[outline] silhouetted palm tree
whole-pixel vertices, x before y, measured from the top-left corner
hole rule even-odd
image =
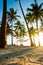
[[[15,27],[15,33],[17,38],[17,42],[18,42],[18,38],[20,38],[20,45],[21,43],[21,37],[23,36],[24,38],[25,33],[25,29],[24,24],[23,24],[19,21],[18,20],[15,24],[14,29]]]
[[[3,0],[3,10],[2,21],[0,34],[0,48],[5,48],[6,40],[6,16],[7,4],[7,0]]]
[[[30,31],[29,30],[28,23],[25,16],[21,3],[21,1],[20,0],[16,0],[14,1],[18,1],[20,6],[21,11],[25,21],[28,31],[28,34],[30,38],[31,44],[33,43],[31,39]]]
[[[13,32],[12,28],[11,30],[11,25],[10,25],[7,23],[6,35],[6,36],[10,34],[13,35],[14,35]]]
[[[33,35],[33,41],[34,43],[30,46],[34,45],[32,46],[37,46],[35,44],[35,40],[34,36],[36,35],[36,29],[33,28],[33,26],[28,30],[30,30],[31,38]]]
[[[17,11],[16,11],[12,8],[10,8],[8,12],[7,10],[7,15],[8,23],[9,21],[12,25],[12,31],[13,29],[13,22],[16,22],[14,21],[19,19],[16,17],[21,17],[17,15]],[[13,35],[12,37],[12,46],[13,44]]]
[[[15,30],[12,30],[12,25],[11,25],[7,23],[6,35],[6,40],[7,38],[7,37],[10,33],[10,35],[15,37],[16,35],[12,32]],[[11,39],[12,41],[12,38]]]
[[[32,22],[36,21],[36,26],[38,31],[38,20],[41,20],[42,22],[43,12],[43,8],[42,7],[43,3],[42,2],[39,6],[36,1],[36,0],[33,1],[35,2],[31,4],[32,8],[27,8],[27,11],[30,12],[31,12],[31,14],[30,21],[34,21]],[[38,36],[39,38],[39,34],[38,32]],[[40,42],[39,41],[39,43],[40,43]]]
[[[0,29],[1,27],[1,20],[0,22]]]
[[[39,6],[36,1],[36,0],[33,1],[36,2],[31,4],[32,8],[27,8],[27,11],[31,12],[31,19],[33,19],[33,21],[36,20],[37,31],[38,29],[38,20],[41,20],[42,22],[43,12],[43,8],[42,7],[43,3],[42,2]]]
[[[28,13],[27,11],[26,18],[28,22],[28,25],[30,23],[31,24],[35,21],[30,17],[32,16],[30,12]],[[33,33],[32,29],[33,31],[33,27],[29,27],[30,37],[31,43],[32,41],[31,46],[34,46],[34,44],[31,37],[31,33]]]
[[[26,34],[26,30],[23,22],[21,26],[22,26],[22,31],[21,29],[22,33],[23,38]]]

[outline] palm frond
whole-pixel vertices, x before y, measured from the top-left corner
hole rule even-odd
[[[29,8],[27,8],[27,11],[31,11],[32,13],[33,9]]]
[[[37,2],[38,1],[34,0],[36,6],[37,3]]]
[[[39,9],[41,9],[43,4],[42,2],[39,6]]]

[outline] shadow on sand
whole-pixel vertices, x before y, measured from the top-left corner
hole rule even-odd
[[[18,50],[18,51],[5,54],[0,55],[0,61],[3,60],[10,58],[19,56],[25,54],[35,48],[27,48],[29,49]]]
[[[9,65],[22,65],[17,63],[13,63],[11,64],[6,64]]]

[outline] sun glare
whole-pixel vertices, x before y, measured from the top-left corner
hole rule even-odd
[[[41,46],[43,46],[43,33],[41,32],[39,32],[39,38],[37,34],[35,37],[35,43],[37,47],[39,45],[38,42],[39,39],[40,45]]]
[[[39,33],[40,45],[43,46],[43,33],[41,32]]]
[[[38,45],[38,35],[36,35],[35,38],[35,43],[37,47]]]
[[[36,46],[38,46],[39,45],[38,42],[38,38],[40,42],[40,47],[41,46],[43,46],[43,33],[41,32],[39,32],[39,38],[38,35],[35,35],[34,38]],[[31,44],[30,45],[30,40],[28,40],[26,41],[21,43],[25,46],[30,46]],[[11,46],[11,35],[10,35],[8,36],[7,37],[7,44],[9,45],[10,44]],[[13,38],[13,43],[17,45],[17,41],[16,38]],[[29,38],[27,37],[29,36],[25,37],[25,40]],[[19,40],[18,45],[20,45],[20,41]]]

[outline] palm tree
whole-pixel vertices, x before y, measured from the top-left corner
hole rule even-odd
[[[0,34],[0,48],[5,48],[6,40],[6,16],[7,4],[7,0],[3,0],[3,12],[2,21]]]
[[[7,23],[6,35],[6,36],[10,34],[13,35],[14,35],[13,32],[14,31],[10,28],[13,27]]]
[[[22,42],[23,41],[25,34],[26,36],[26,32],[25,28],[24,23],[21,23],[20,35],[20,38],[23,38],[19,40]],[[21,45],[22,45],[22,44],[21,43]]]
[[[16,37],[17,39],[17,45],[18,43],[18,38],[20,37],[21,25],[20,21],[17,21],[14,25]],[[20,41],[20,43],[21,43],[21,42]]]
[[[18,0],[19,4],[21,11],[25,21],[28,31],[28,34],[30,38],[31,44],[33,43],[31,39],[30,31],[29,30],[28,23],[25,16],[21,3],[21,2],[22,1]],[[16,1],[18,1],[16,0],[14,0]]]
[[[0,25],[0,32],[1,30],[1,23]]]
[[[26,18],[22,7],[21,2],[20,0],[14,0],[16,1],[20,2],[19,3],[20,8],[23,16],[26,24],[27,25],[27,29],[28,27],[27,23],[28,25]]]
[[[34,29],[33,28],[33,25],[32,25],[34,21],[31,17],[32,16],[30,12],[28,13],[27,11],[26,18],[28,22],[29,25],[29,22],[32,26],[32,27],[29,27],[30,37],[31,43],[32,41],[31,46],[34,46],[35,45],[32,40],[31,34],[32,34]]]
[[[37,34],[36,29],[33,28],[33,26],[29,29],[30,31],[31,36],[33,36],[33,41],[34,43],[30,46],[34,45],[32,46],[36,46],[35,43],[35,38],[34,38],[36,34]]]
[[[0,30],[1,28],[1,22],[0,24]]]
[[[41,20],[42,22],[43,14],[43,8],[42,7],[43,3],[42,2],[39,6],[36,1],[36,0],[33,1],[35,2],[31,4],[32,8],[27,8],[27,10],[30,14],[31,11],[31,19],[29,20],[36,21],[36,26],[38,31],[38,20]],[[39,30],[38,32],[38,38],[39,36]],[[40,42],[39,43],[40,45]]]
[[[10,33],[10,35],[15,37],[16,35],[12,32],[15,31],[11,29],[12,27],[13,26],[8,23],[7,24],[6,35],[6,40],[7,38],[7,37]],[[12,41],[12,38],[11,39]]]
[[[23,22],[21,25],[22,30],[21,28],[21,30],[23,38],[24,38],[25,34],[26,36],[26,32],[25,27]]]
[[[12,25],[12,31],[13,29],[13,24],[15,20],[19,20],[18,19],[17,17],[21,17],[17,15],[17,11],[16,11],[12,8],[10,8],[8,12],[7,10],[7,15],[8,23],[9,21]],[[13,35],[12,37],[12,46],[13,44]]]
[[[21,43],[21,37],[23,36],[24,38],[25,33],[25,29],[24,24],[23,24],[19,21],[18,20],[15,24],[14,29],[15,27],[15,33],[17,38],[17,42],[18,42],[18,38],[20,38],[20,45]]]

